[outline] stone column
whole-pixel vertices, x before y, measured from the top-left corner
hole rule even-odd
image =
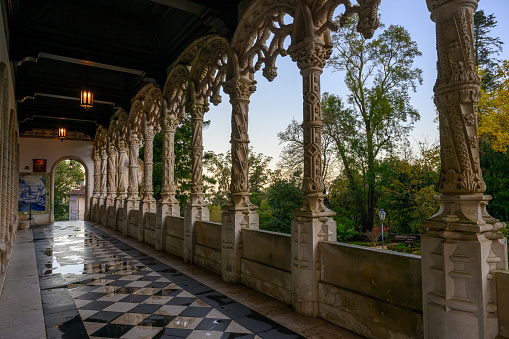
[[[138,209],[138,166],[139,148],[141,145],[141,141],[135,133],[129,136],[128,144],[129,142],[129,160],[128,183],[127,199],[124,202],[124,227],[123,231],[122,231],[124,235],[134,235],[129,234],[129,227],[130,211]],[[133,236],[137,236],[137,234]]]
[[[322,127],[320,102],[321,98],[320,85],[320,76],[326,60],[330,54],[330,47],[325,45],[322,41],[311,38],[305,38],[304,41],[290,47],[291,59],[296,61],[303,79],[303,122],[302,126],[304,137],[304,176],[302,189],[303,193],[303,206],[292,213],[295,217],[291,224],[292,250],[292,305],[297,313],[314,317],[318,316],[318,283],[320,272],[318,246],[319,241],[336,241],[336,224],[332,217],[336,214],[324,206],[325,198],[323,180],[321,174],[322,163],[321,152],[321,131]]]
[[[178,125],[179,121],[176,115],[172,114],[161,118],[161,125],[163,133],[162,175],[161,199],[158,203],[156,233],[156,250],[164,250],[165,246],[166,229],[165,224],[167,216],[180,216],[180,207],[179,202],[176,198],[176,190],[174,180],[174,167],[175,163],[174,144],[175,131]]]
[[[507,241],[499,231],[506,225],[488,215],[486,208],[491,196],[482,195],[487,189],[480,170],[477,113],[477,104],[480,97],[480,79],[475,68],[473,16],[479,0],[428,0],[427,4],[436,27],[438,58],[438,77],[434,89],[435,101],[439,114],[441,157],[441,171],[437,189],[442,195],[436,197],[440,204],[439,212],[420,224],[427,230],[421,241],[424,330],[425,338],[495,338],[498,332],[497,301],[493,269],[507,269]]]
[[[256,91],[255,81],[247,78],[234,78],[224,83],[224,91],[229,95],[232,106],[231,129],[232,176],[230,189],[231,193],[228,205],[224,207],[222,217],[222,238],[221,273],[223,281],[231,283],[240,283],[240,260],[242,252],[241,245],[241,231],[245,228],[259,228],[259,221],[257,207],[250,202],[249,171],[248,165],[249,147],[248,124],[249,98]]]
[[[144,232],[146,216],[146,213],[156,213],[156,202],[153,196],[153,185],[152,181],[153,175],[153,141],[155,136],[155,132],[153,126],[146,126],[144,132],[144,166],[143,189],[143,195],[139,205],[140,215],[140,225],[138,229],[138,240],[143,243],[144,239]]]
[[[91,217],[93,221],[98,222],[100,221],[99,216],[99,200],[101,188],[101,158],[100,153],[98,149],[94,149],[93,153],[94,171],[93,177],[94,179],[94,184],[92,197],[91,208]]]
[[[117,176],[117,193],[115,201],[115,210],[117,217],[115,223],[115,229],[121,229],[123,225],[119,225],[118,217],[120,209],[122,208],[127,195],[125,184],[126,173],[125,162],[127,155],[127,147],[126,142],[121,138],[117,143],[118,158],[117,169],[118,169]],[[124,214],[122,211],[122,217]]]
[[[107,187],[106,210],[106,226],[113,227],[110,216],[111,212],[111,207],[114,207],[116,196],[116,177],[117,169],[116,171],[117,160],[116,162],[117,154],[116,149],[114,143],[108,140],[107,156],[108,154],[107,166]]]
[[[192,129],[192,141],[191,150],[192,162],[191,189],[190,200],[185,208],[183,258],[185,262],[193,262],[194,235],[195,223],[198,220],[209,220],[209,212],[207,205],[203,199],[202,170],[203,147],[202,140],[202,127],[204,114],[208,109],[208,105],[201,100],[192,99],[187,108],[191,115]]]
[[[104,225],[106,224],[106,211],[107,183],[107,161],[108,159],[107,154],[106,145],[101,146],[101,189],[99,199],[99,222]]]

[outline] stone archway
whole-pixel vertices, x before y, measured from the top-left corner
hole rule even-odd
[[[50,188],[50,222],[54,222],[54,188],[55,170],[57,165],[63,161],[68,160],[73,160],[79,162],[83,166],[85,173],[85,220],[90,220],[90,199],[89,195],[90,189],[90,184],[87,179],[88,177],[89,169],[84,161],[80,157],[69,155],[71,156],[65,156],[57,160],[53,165],[51,169],[51,175],[50,179],[51,183]]]

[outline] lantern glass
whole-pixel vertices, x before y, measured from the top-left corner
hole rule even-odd
[[[85,90],[83,91],[81,91],[80,102],[80,104],[83,108],[88,109],[92,107],[93,107],[93,94],[91,91]]]
[[[386,215],[386,213],[383,208],[382,208],[379,213],[378,215],[381,222],[382,220],[382,223],[385,219]]]
[[[63,139],[66,137],[66,129],[64,128],[59,128],[58,131],[58,138]]]

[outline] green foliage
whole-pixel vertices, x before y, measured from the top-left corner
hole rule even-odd
[[[79,187],[81,183],[81,180],[85,178],[84,168],[80,163],[74,160],[64,160],[57,164],[55,168],[54,185],[54,212],[55,220],[59,221],[64,220],[68,220],[69,206],[69,201],[68,196],[64,194]],[[69,171],[69,164],[72,163],[73,169]]]
[[[266,230],[270,229],[270,222],[272,218],[272,210],[270,205],[267,199],[265,199],[261,201],[258,212],[259,216],[259,225],[260,229],[262,229]]]
[[[495,218],[505,221],[509,221],[509,153],[498,152],[494,151],[489,143],[484,142],[480,144],[481,158],[480,156],[480,161],[483,177],[487,186],[487,190],[485,194],[491,195],[493,199],[488,205],[488,212]]]
[[[498,37],[491,37],[490,35],[491,29],[497,26],[497,22],[493,13],[487,16],[486,16],[483,10],[477,10],[474,15],[474,46],[476,57],[476,65],[486,72],[484,77],[483,75],[481,88],[484,90],[492,90],[497,87],[497,83],[493,70],[497,65],[498,61],[494,57],[494,55],[498,55],[502,50],[503,41]]]
[[[229,149],[225,154],[221,153],[215,153],[211,151],[207,152],[204,157],[204,166],[211,176],[210,181],[214,183],[215,187],[211,189],[208,195],[210,200],[213,205],[225,206],[229,200],[232,162],[231,152]],[[265,197],[265,188],[271,175],[271,171],[268,167],[272,158],[256,152],[250,146],[248,160],[250,193],[252,194],[251,198],[251,202],[259,206]]]
[[[433,197],[438,194],[435,189],[439,176],[439,170],[440,158],[438,145],[428,146],[421,142],[421,152],[416,158],[410,154],[405,157],[388,157],[381,166],[381,180],[379,189],[381,196],[379,203],[379,208],[384,208],[387,213],[385,224],[394,233],[422,233],[420,226],[421,221],[431,216],[438,211],[438,204]]]
[[[362,230],[373,229],[374,211],[376,206],[379,172],[377,160],[381,152],[391,153],[407,136],[415,121],[420,118],[419,113],[411,106],[409,92],[416,89],[417,84],[422,82],[422,70],[413,66],[413,62],[421,53],[407,31],[403,27],[391,25],[372,40],[367,40],[356,31],[355,17],[344,27],[331,35],[335,49],[328,65],[336,70],[345,72],[345,83],[349,91],[347,101],[350,106],[345,107],[341,99],[332,95],[324,95],[322,102],[324,115],[324,134],[328,134],[332,138],[338,158],[342,161],[346,177],[350,181],[349,188],[355,191],[354,198],[359,208]]]
[[[340,223],[337,223],[337,241],[342,242],[346,242],[350,240],[353,236],[355,236],[358,232],[354,229],[350,227],[350,228],[344,224]]]
[[[269,207],[272,212],[272,217],[264,229],[277,232],[291,234],[291,222],[294,216],[290,213],[301,207],[303,202],[301,196],[302,192],[298,186],[296,180],[291,179],[289,180],[280,178],[276,178],[267,190],[267,202]]]
[[[208,207],[210,212],[209,221],[219,223],[221,223],[222,210],[220,205],[209,205]]]

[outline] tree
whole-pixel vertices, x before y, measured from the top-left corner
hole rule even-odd
[[[509,146],[509,60],[503,60],[500,66],[498,64],[492,73],[491,78],[498,85],[491,89],[482,90],[482,95],[478,107],[479,129],[479,137],[481,141],[489,144],[493,151],[498,152],[506,153]],[[480,70],[483,80],[488,75],[484,70]]]
[[[499,54],[502,50],[503,41],[498,37],[496,38],[489,36],[491,29],[497,26],[497,22],[493,13],[487,16],[486,16],[483,10],[477,10],[474,15],[474,46],[476,57],[476,62],[477,66],[484,70],[485,74],[483,77],[481,86],[483,90],[493,90],[497,85],[492,69],[497,66],[498,62],[493,56]]]
[[[289,234],[291,231],[291,222],[294,217],[291,213],[302,206],[302,190],[297,186],[301,184],[298,176],[290,179],[276,178],[267,190],[267,200],[268,206],[264,206],[264,214],[271,210],[271,217],[268,223],[266,221],[266,214],[262,215],[265,222],[260,225],[262,229]]]
[[[85,178],[84,168],[80,163],[74,160],[64,160],[57,164],[55,168],[54,185],[54,212],[56,221],[63,220],[68,220],[69,206],[69,201],[68,196],[64,194],[80,186],[81,184],[81,180]],[[73,168],[71,171],[68,164],[72,164]]]
[[[419,156],[414,156],[410,150],[404,152],[406,156],[392,156],[385,159],[381,165],[381,180],[379,186],[380,195],[379,208],[384,208],[388,216],[385,223],[393,233],[421,233],[420,222],[435,213],[438,208],[438,202],[433,198],[437,193],[435,187],[439,177],[440,153],[438,145],[421,142]]]
[[[211,195],[211,204],[223,206],[227,204],[229,200],[232,162],[231,157],[231,151],[229,150],[225,153],[215,153],[212,151],[207,152],[204,157],[204,166],[214,182],[216,186]],[[268,167],[272,158],[256,152],[250,146],[248,160],[249,176],[248,180],[250,187],[251,201],[259,206],[262,200],[260,196],[264,192],[264,188],[268,183],[271,172]]]
[[[350,165],[350,159],[354,159],[360,167],[361,179],[359,188],[365,202],[361,217],[363,230],[372,229],[376,199],[375,191],[377,183],[377,158],[382,151],[390,152],[400,142],[406,138],[415,121],[420,118],[419,113],[410,104],[409,90],[415,91],[417,83],[422,83],[422,70],[413,66],[414,59],[421,54],[408,32],[402,27],[391,25],[370,42],[356,31],[355,21],[353,18],[346,26],[333,33],[332,38],[335,49],[327,65],[337,71],[345,71],[345,83],[349,91],[348,98],[349,109],[342,109],[336,112],[334,108],[339,109],[343,106],[330,105],[332,115],[336,115],[337,119],[331,121],[331,130],[347,130],[354,127],[355,138],[348,143],[335,145],[337,150],[347,146],[349,158],[342,160],[345,168]]]
[[[303,173],[304,163],[304,154],[303,131],[301,123],[293,118],[292,120],[285,130],[276,134],[279,140],[279,144],[286,143],[280,154],[280,161],[278,162],[278,166],[286,177],[290,178],[294,176],[296,171]],[[328,134],[322,134],[321,148],[322,162],[322,177],[326,186],[331,180],[332,171],[330,169],[334,159],[334,155],[331,148],[332,144],[332,140]]]

